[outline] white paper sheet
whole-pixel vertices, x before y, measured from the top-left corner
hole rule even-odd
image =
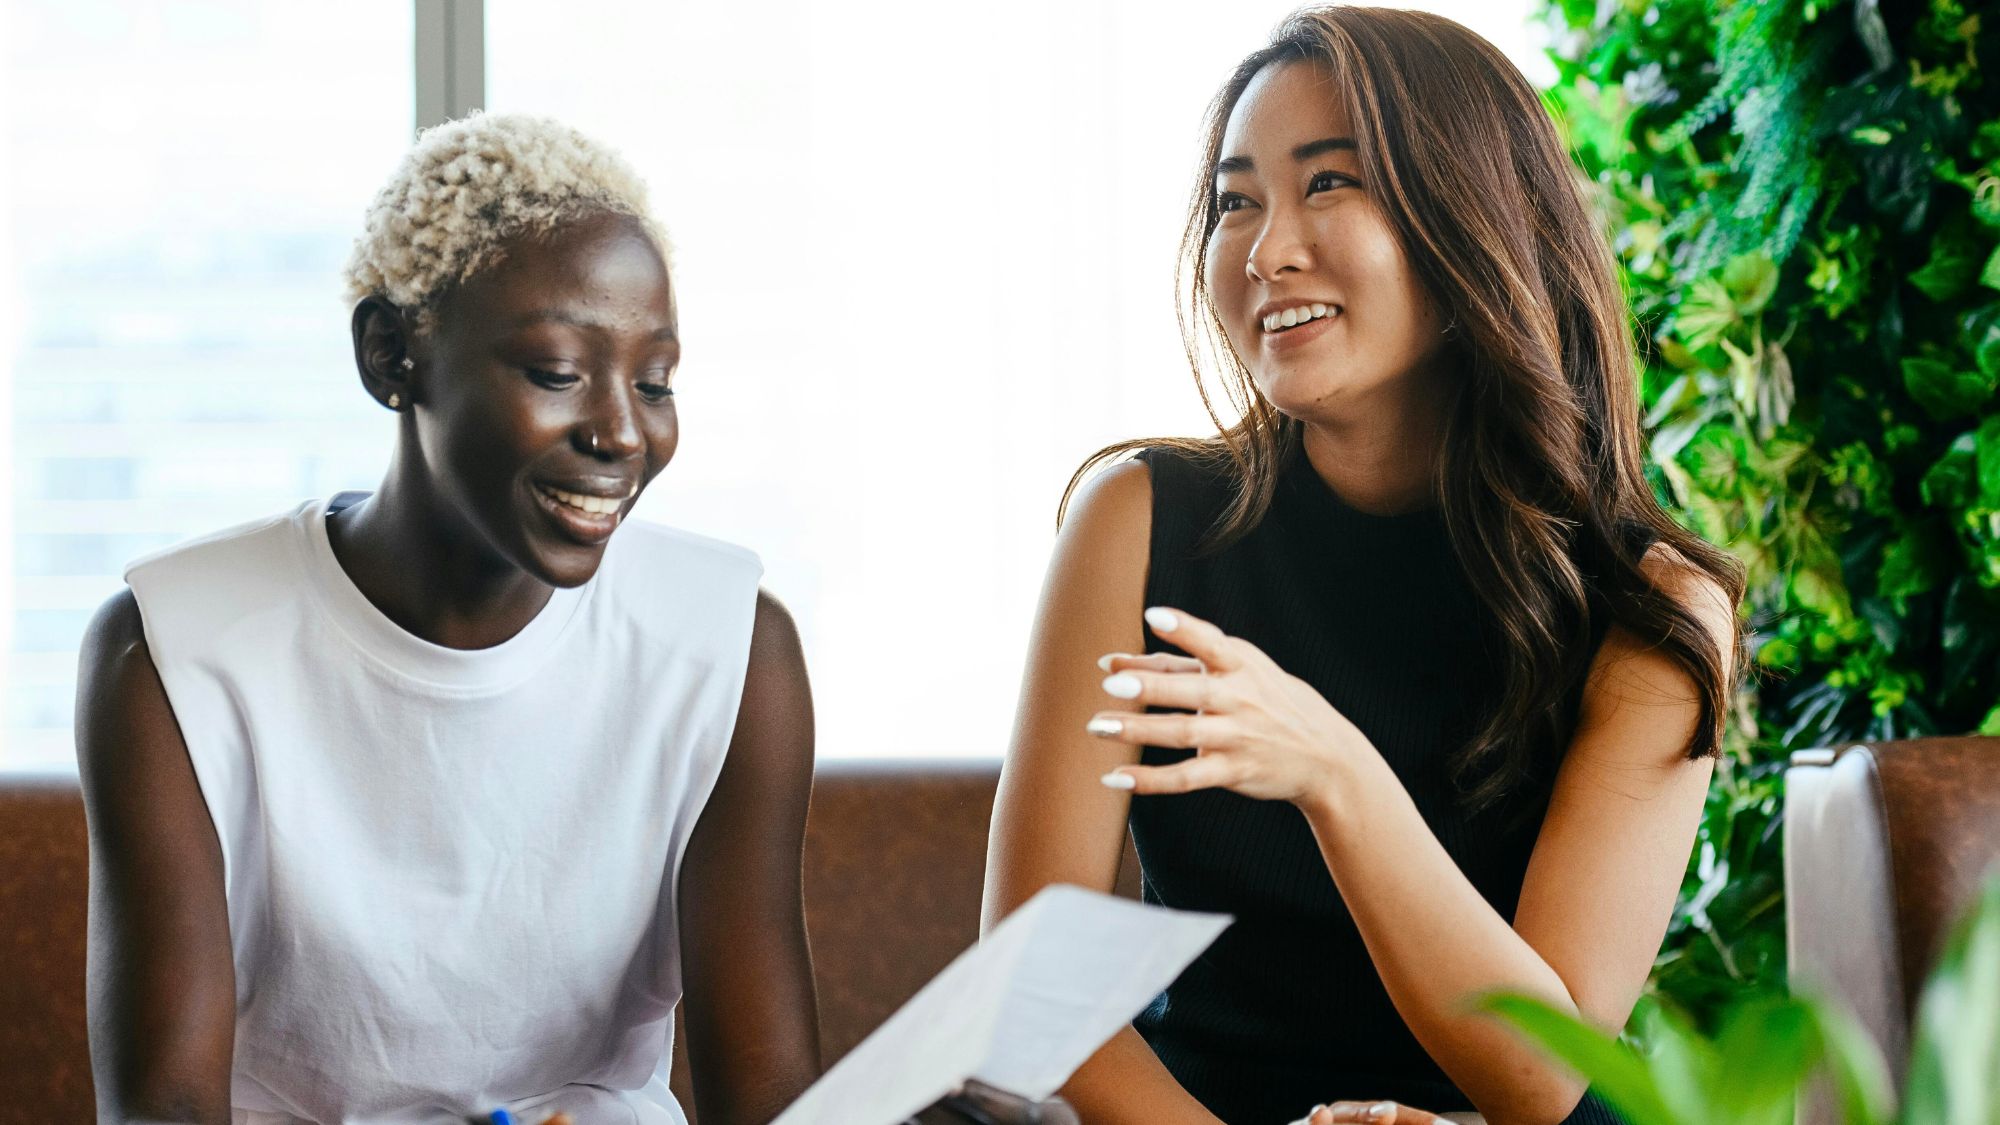
[[[1067,886],[1047,887],[954,961],[778,1118],[773,1125],[895,1125],[973,1078],[1028,1098],[1050,1097],[1093,1052],[1125,1025],[1224,929],[1230,917],[1169,910]]]

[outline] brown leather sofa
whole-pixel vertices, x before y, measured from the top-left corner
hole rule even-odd
[[[804,858],[804,887],[818,994],[821,1048],[828,1063],[842,1056],[977,937],[984,857],[998,766],[994,761],[835,761],[821,764],[815,780]],[[81,800],[74,778],[0,776],[0,1125],[67,1125],[95,1119],[84,1019],[84,956],[88,860]],[[673,1086],[690,1109],[684,1055],[676,1055]],[[1128,851],[1119,889],[1129,895],[1136,891],[1136,865]]]
[[[1912,740],[1796,753],[1787,774],[1785,853],[1789,963],[1793,982],[1845,1005],[1881,1050],[1899,1090],[1907,1068],[1911,1019],[1918,996],[1951,927],[1975,899],[1985,876],[2000,859],[2000,738],[1962,737]],[[1822,1094],[1801,1100],[1798,1125],[1832,1125],[1837,1117]]]

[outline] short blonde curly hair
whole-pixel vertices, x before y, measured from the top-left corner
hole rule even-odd
[[[376,194],[343,276],[349,304],[371,296],[384,298],[415,316],[417,329],[427,328],[434,302],[445,290],[501,260],[504,242],[524,234],[541,234],[575,218],[608,212],[632,216],[645,226],[664,259],[670,250],[664,233],[648,213],[645,184],[617,153],[554,119],[529,115],[478,113],[424,130],[387,184]]]

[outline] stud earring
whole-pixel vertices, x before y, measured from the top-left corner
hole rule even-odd
[[[398,366],[403,372],[407,373],[415,370],[415,364],[412,358],[405,356],[401,360]]]
[[[399,410],[401,403],[400,394],[392,392],[387,401],[388,407],[392,410]]]

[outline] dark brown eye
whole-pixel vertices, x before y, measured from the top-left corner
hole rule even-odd
[[[529,368],[526,372],[529,379],[538,385],[553,390],[562,390],[579,383],[579,376]]]

